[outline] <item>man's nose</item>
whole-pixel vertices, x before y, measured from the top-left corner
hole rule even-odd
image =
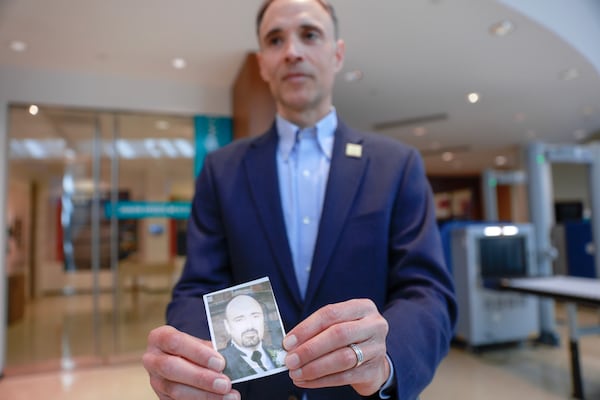
[[[294,38],[290,38],[286,43],[285,50],[285,57],[287,62],[296,62],[301,60],[303,56],[302,53],[302,44],[298,40]]]

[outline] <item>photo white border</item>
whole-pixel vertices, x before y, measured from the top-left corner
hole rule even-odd
[[[258,284],[268,282],[268,284],[278,318],[280,330],[284,338],[286,333],[282,321],[279,309],[270,281],[268,277],[264,277],[258,279],[220,290],[203,295],[203,300],[209,328],[213,348],[218,351],[216,337],[213,325],[212,316],[209,303],[211,303],[210,298],[221,293],[228,292],[233,292]],[[263,372],[259,372],[232,381],[232,383],[238,383],[250,380],[256,379],[275,374],[288,370],[286,366],[278,367]]]

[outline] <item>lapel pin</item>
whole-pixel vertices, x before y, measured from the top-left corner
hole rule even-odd
[[[347,143],[345,152],[347,157],[361,158],[362,156],[362,145],[358,144],[351,143]]]

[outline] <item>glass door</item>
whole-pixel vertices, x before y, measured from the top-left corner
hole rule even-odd
[[[145,348],[147,334],[153,328],[164,323],[164,312],[171,288],[181,269],[185,252],[185,218],[158,212],[134,214],[112,212],[120,206],[135,204],[156,211],[156,205],[190,202],[193,189],[193,125],[192,118],[40,107],[36,110],[24,105],[13,105],[9,111],[9,177],[7,217],[9,232],[7,255],[9,286],[9,318],[7,332],[6,374],[49,369],[70,369],[85,365],[131,360],[138,361]]]
[[[102,139],[100,121],[97,115],[91,112],[16,105],[9,109],[9,157],[8,224],[14,228],[9,242],[8,261],[13,284],[9,291],[14,297],[9,300],[9,308],[14,307],[7,330],[7,371],[55,368],[71,369],[78,363],[94,363],[99,352],[101,306],[99,299],[101,272],[106,269],[106,262],[101,256],[100,240],[102,235],[98,221],[101,158],[98,147]]]

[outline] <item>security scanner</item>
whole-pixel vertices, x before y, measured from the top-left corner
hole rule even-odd
[[[450,232],[451,266],[454,279],[459,310],[455,338],[472,347],[520,341],[526,340],[539,332],[538,298],[517,293],[497,291],[486,287],[486,281],[496,281],[502,278],[518,278],[535,276],[536,270],[534,228],[529,224],[475,223],[457,227]]]
[[[591,216],[590,223],[593,245],[587,249],[600,249],[600,144],[578,145],[571,145],[549,144],[538,142],[533,142],[528,145],[526,153],[527,163],[527,173],[530,220],[535,228],[536,246],[537,250],[536,255],[539,276],[553,276],[553,262],[558,255],[557,249],[552,245],[550,234],[555,224],[555,219],[552,199],[553,195],[551,164],[560,163],[581,164],[587,166],[589,187]],[[550,343],[558,343],[558,337],[555,326],[554,300],[550,299],[540,299],[540,324],[541,330],[540,341]],[[595,257],[594,264],[595,276],[600,278],[600,257]]]

